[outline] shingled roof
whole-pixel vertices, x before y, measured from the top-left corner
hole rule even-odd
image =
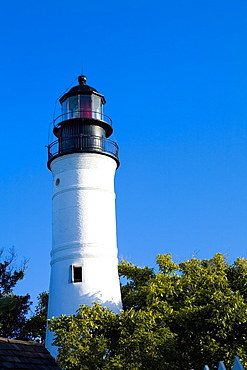
[[[10,339],[0,337],[0,370],[7,369],[12,369],[19,370],[17,369],[28,370],[62,370],[56,363],[54,359],[50,354],[46,348],[41,344],[36,343]]]

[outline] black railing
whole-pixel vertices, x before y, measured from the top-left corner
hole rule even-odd
[[[54,119],[53,123],[55,128],[56,127],[60,126],[61,122],[72,119],[83,118],[90,119],[94,119],[105,122],[111,126],[112,126],[112,122],[111,118],[104,114],[97,111],[89,110],[72,110],[68,112],[60,115]]]
[[[118,145],[114,141],[107,139],[103,137],[88,135],[79,135],[65,138],[61,138],[52,142],[48,147],[48,162],[50,162],[53,157],[65,154],[80,152],[93,152],[105,154],[109,155],[113,157],[118,161]]]

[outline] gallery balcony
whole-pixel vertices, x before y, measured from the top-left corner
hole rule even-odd
[[[48,145],[48,166],[49,170],[51,161],[57,157],[67,154],[76,153],[97,153],[109,156],[115,159],[117,163],[117,166],[119,166],[118,151],[119,149],[117,143],[113,141],[100,136],[86,135],[80,134],[80,135],[62,138],[57,139]]]

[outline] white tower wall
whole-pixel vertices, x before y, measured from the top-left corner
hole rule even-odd
[[[115,160],[109,156],[95,153],[74,153],[64,155],[54,159],[50,165],[53,176],[53,238],[51,256],[50,297],[48,311],[48,318],[59,316],[63,314],[70,315],[75,312],[81,304],[89,305],[97,301],[108,307],[117,313],[121,308],[121,298],[117,267],[118,263],[117,256],[116,233],[114,178],[117,165]],[[72,265],[81,267],[82,273],[82,282],[72,282]],[[52,355],[56,354],[55,348],[51,346],[53,334],[47,330],[46,344]]]

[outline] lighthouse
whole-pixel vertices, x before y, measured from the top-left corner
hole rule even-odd
[[[104,114],[105,97],[95,89],[87,85],[85,76],[78,76],[78,85],[73,87],[60,98],[61,110],[61,115],[55,119],[53,128],[54,140],[48,146],[48,168],[52,172],[53,180],[52,209],[52,235],[51,268],[48,313],[48,319],[62,315],[70,315],[76,312],[80,305],[90,305],[94,302],[98,302],[117,313],[121,310],[121,299],[117,265],[118,265],[117,252],[114,179],[115,171],[119,167],[118,150],[117,143],[109,139],[113,132],[111,119]],[[52,345],[53,335],[48,329],[46,339],[46,346],[52,354],[56,356],[56,350]]]

